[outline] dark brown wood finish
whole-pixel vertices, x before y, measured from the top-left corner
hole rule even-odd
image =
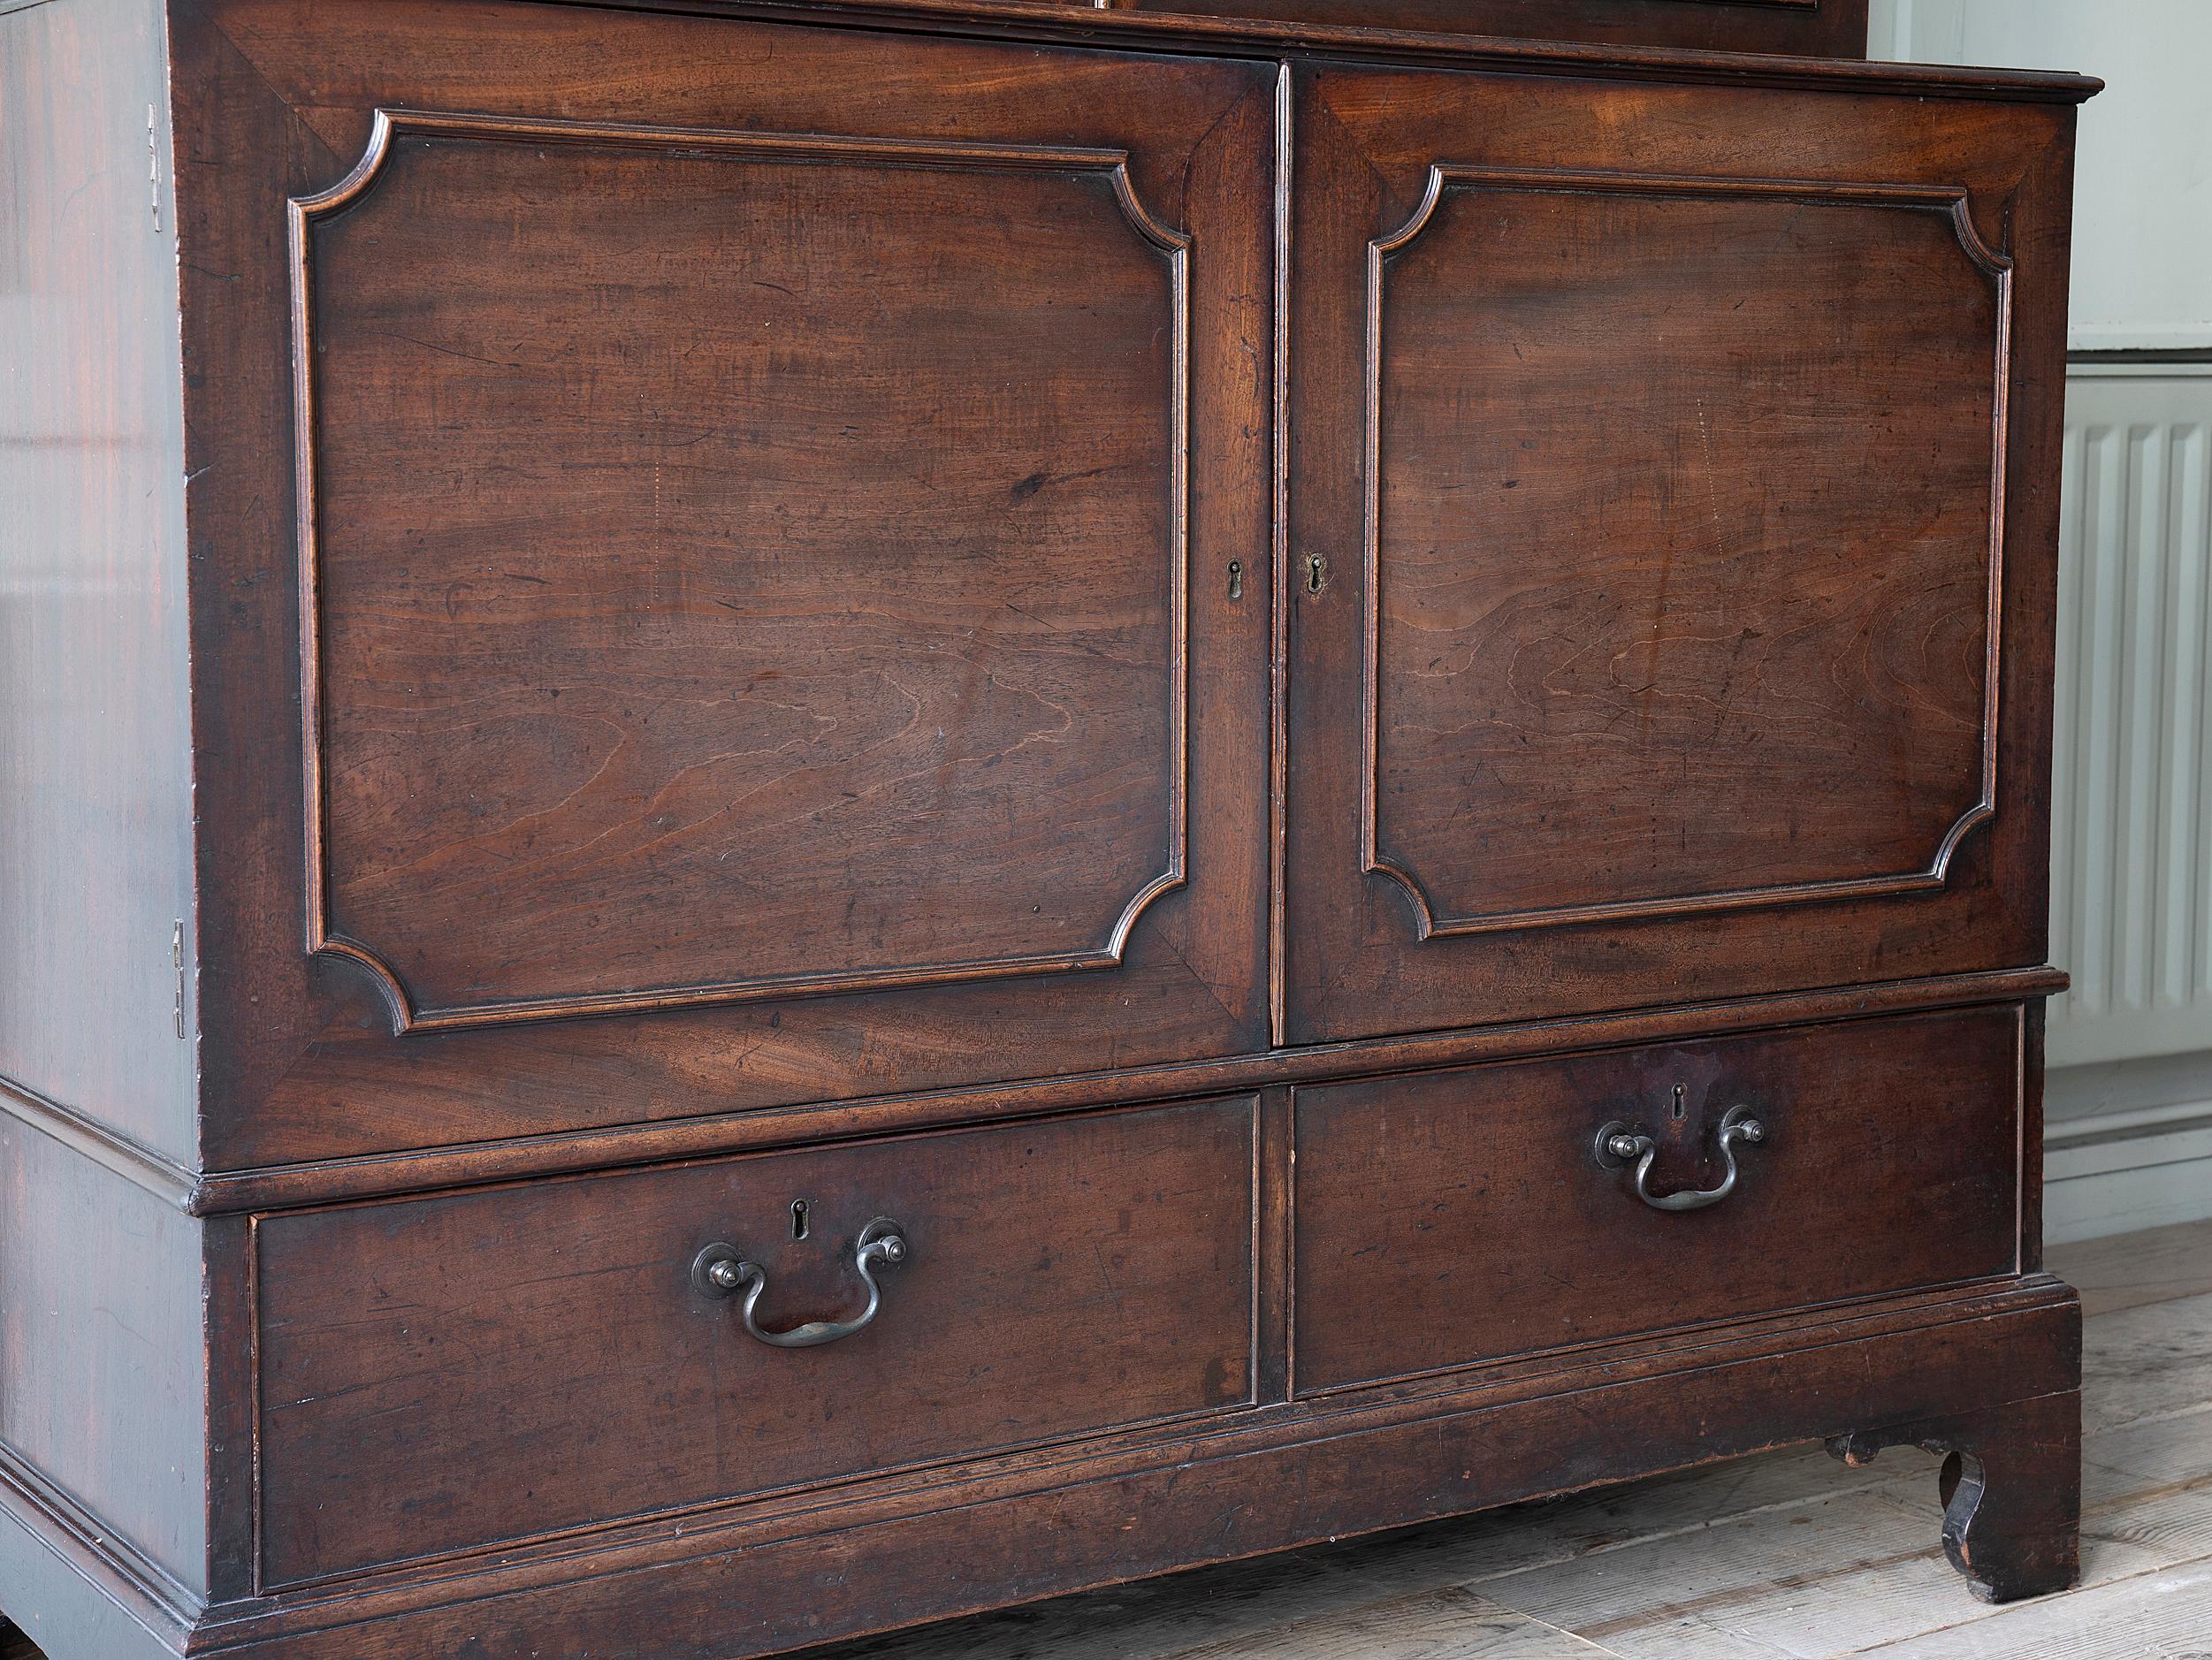
[[[629,1529],[600,1538],[584,1574],[566,1544],[483,1558],[461,1578],[394,1576],[288,1603],[244,1603],[210,1623],[208,1642],[257,1660],[412,1660],[423,1654],[565,1656],[705,1655],[736,1660],[900,1624],[1591,1485],[1636,1471],[1674,1468],[1866,1426],[1923,1423],[1976,1401],[1994,1427],[2006,1405],[2064,1392],[2079,1373],[2079,1309],[2071,1292],[2046,1280],[1997,1291],[1855,1310],[1827,1318],[1605,1351],[1573,1368],[1529,1365],[1471,1381],[1063,1449],[1048,1457],[992,1460],[774,1500],[721,1517]]]
[[[1983,1601],[2000,1603],[2063,1591],[2079,1576],[2081,1401],[2079,1390],[2067,1390],[1995,1408],[1925,1422],[1890,1426],[1830,1440],[1833,1456],[1854,1466],[1865,1466],[1888,1445],[1917,1445],[1948,1456],[1941,1474],[1941,1497],[1946,1510],[1941,1538],[1949,1558]]]
[[[1370,247],[1363,865],[1399,882],[1428,937],[1687,915],[1707,910],[1941,889],[1958,845],[1995,815],[1999,496],[2011,266],[1980,242],[1962,194],[1942,187],[1865,187],[1438,164],[1415,214]]]
[[[293,481],[258,431],[195,420],[195,514],[225,529],[210,559],[275,575],[201,621],[210,638],[260,634],[224,704],[266,759],[248,793],[206,808],[207,841],[265,845],[265,882],[225,882],[208,921],[235,944],[207,1013],[211,1070],[230,1108],[208,1127],[215,1163],[258,1163],[419,1143],[418,1073],[468,1080],[446,1122],[466,1138],[501,1119],[538,1130],[1234,1052],[1263,1042],[1268,242],[1273,70],[491,4],[317,10],[309,22],[278,0],[225,0],[186,30],[198,86],[239,88],[180,112],[186,150],[295,200],[304,272],[244,189],[209,196],[184,232],[228,276],[194,331],[201,362],[288,408],[278,342],[302,335],[314,409],[299,434],[312,580],[297,591]],[[308,743],[285,667],[305,614],[311,636]],[[636,1017],[516,1030],[516,1017],[625,1011]],[[324,950],[303,960],[287,912]]]
[[[0,325],[11,416],[0,897],[0,1606],[60,1660],[397,1660],[427,1654],[724,1660],[1811,1438],[1956,1448],[1949,1527],[1963,1568],[2000,1595],[2070,1573],[2079,1311],[2039,1269],[2042,857],[2055,481],[2074,78],[1690,50],[1702,44],[1850,52],[1862,8],[1654,0],[1079,7],[1060,0],[0,0]],[[1650,1121],[1660,1185],[1711,1180],[1715,1116],[1748,1102],[1773,1123],[1724,1204],[1660,1216],[1594,1158],[1600,1117]],[[859,1231],[888,1216],[910,1244],[867,1329],[787,1352],[690,1276],[711,1240],[762,1265],[766,1329],[858,1314]],[[1622,1266],[1660,1261],[1682,1290],[1659,1312],[1622,1291]]]
[[[1296,1090],[1296,1386],[1301,1394],[1625,1335],[2018,1271],[2017,1138],[2022,1033],[2018,1009],[1995,1009]],[[1667,1213],[1637,1198],[1631,1170],[1596,1154],[1601,1126],[1648,1134],[1659,1148],[1645,1186],[1658,1198],[1719,1188],[1728,1171],[1716,1138],[1730,1113],[1751,1114],[1764,1138],[1732,1148],[1736,1189],[1710,1207]]]
[[[1107,8],[1515,36],[1559,41],[1597,42],[1864,58],[1868,43],[1867,0],[1069,0]]]
[[[311,695],[306,711],[312,940],[387,978],[397,1021],[424,1027],[1117,967],[1148,906],[1186,880],[1188,234],[1160,225],[1134,195],[1124,151],[401,112],[385,115],[353,175],[297,206],[294,320],[309,406],[301,451]],[[532,206],[497,247],[472,233],[520,200]]]
[[[257,1226],[263,1575],[273,1586],[637,1515],[689,1510],[736,1496],[1247,1404],[1253,1399],[1255,1101],[1244,1099],[278,1216]],[[779,1350],[747,1334],[736,1306],[693,1283],[694,1258],[709,1244],[729,1244],[767,1275],[755,1319],[768,1331],[856,1317],[866,1294],[851,1260],[863,1230],[879,1217],[896,1223],[906,1260],[883,1269],[881,1311],[856,1336],[815,1348]]]
[[[0,1108],[193,1215],[220,1216],[415,1191],[850,1138],[877,1134],[1370,1074],[1822,1023],[1912,1010],[1983,1007],[2043,997],[2064,987],[2065,976],[2048,968],[1931,978],[1587,1017],[1274,1050],[1240,1057],[954,1090],[888,1095],[633,1125],[221,1172],[194,1172],[132,1148],[96,1124],[68,1116],[50,1104],[0,1096]]]
[[[2032,256],[2071,127],[2060,111],[1859,99],[1525,81],[1313,67],[1298,79],[1301,156],[1293,218],[1289,759],[1284,1037],[1293,1041],[1602,1008],[1707,993],[2040,960],[2045,948],[2047,658],[2056,407],[2017,385],[2048,370],[2063,314],[2063,273]]]

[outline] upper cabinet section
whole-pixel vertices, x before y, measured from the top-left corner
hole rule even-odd
[[[212,1062],[240,1157],[301,1156],[374,1120],[445,1138],[1191,1058],[1264,1044],[1275,67],[538,6],[454,4],[319,9],[227,0],[179,25],[198,65],[179,122],[195,160],[234,174],[183,226],[195,294],[195,509],[226,598],[206,626],[243,767],[202,799],[233,872],[212,899],[217,962]],[[231,396],[286,415],[289,439],[217,418]]]
[[[1470,935],[1563,923],[1940,887],[1955,849],[1995,807],[1995,535],[2010,263],[1984,247],[1957,194],[1934,190],[1438,165],[1415,216],[1371,247],[1369,714],[1365,864],[1398,880],[1430,935]]]
[[[2043,956],[2046,733],[2071,80],[1346,29],[1280,0],[1227,18],[1007,0],[868,0],[828,27],[791,19],[501,0],[209,0],[171,13],[191,562],[202,1158],[217,1169],[1247,1055],[1268,1047],[2017,964]],[[1849,5],[1483,0],[1453,19],[1557,39],[1606,19],[1834,26]]]
[[[1511,80],[1315,71],[1302,81],[1293,428],[1302,460],[1323,445],[1358,455],[1355,468],[1295,468],[1291,521],[1308,578],[1294,608],[1288,921],[1290,1035],[1308,1039],[2040,960],[2044,840],[2041,754],[2051,578],[2048,396],[2063,316],[2062,179],[2040,171],[2063,114],[1857,96],[1561,85],[1531,106]]]
[[[1673,47],[1807,56],[1865,57],[1867,45],[1868,0],[1071,0],[1106,10],[1168,12],[1578,42]]]

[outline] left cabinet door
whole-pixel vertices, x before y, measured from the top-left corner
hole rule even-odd
[[[1264,1041],[1272,68],[490,3],[324,9],[229,0],[189,23],[184,142],[221,167],[187,174],[188,334],[196,358],[195,529],[210,567],[197,621],[228,728],[254,737],[202,766],[205,853],[217,866],[212,1036],[236,1119],[216,1133],[235,1157],[272,1159],[443,1140],[1196,1056]],[[286,411],[288,444],[260,443],[269,408]]]

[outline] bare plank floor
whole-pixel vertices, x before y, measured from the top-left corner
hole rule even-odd
[[[2069,1595],[1995,1609],[1974,1601],[1941,1557],[1934,1458],[1897,1449],[1862,1471],[1846,1470],[1816,1447],[1791,1450],[1646,1481],[925,1628],[904,1635],[811,1650],[805,1660],[2212,1660],[2212,1222],[2082,1243],[2051,1253],[2051,1268],[2081,1290],[2086,1312],[2084,1583]]]
[[[2212,1660],[2212,1222],[2078,1244],[2052,1253],[2052,1269],[2081,1289],[2086,1311],[2084,1583],[2069,1595],[1994,1610],[1972,1600],[1937,1549],[1936,1459],[1903,1449],[1856,1473],[1808,1447],[1466,1519],[812,1651],[805,1660]],[[0,1660],[40,1660],[36,1649],[0,1626]]]

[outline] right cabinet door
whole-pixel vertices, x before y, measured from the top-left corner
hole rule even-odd
[[[1309,67],[1295,82],[1284,1037],[1308,1041],[2041,962],[2046,946],[2048,704],[2072,110],[2062,103],[1902,96],[1872,81],[1826,91]]]

